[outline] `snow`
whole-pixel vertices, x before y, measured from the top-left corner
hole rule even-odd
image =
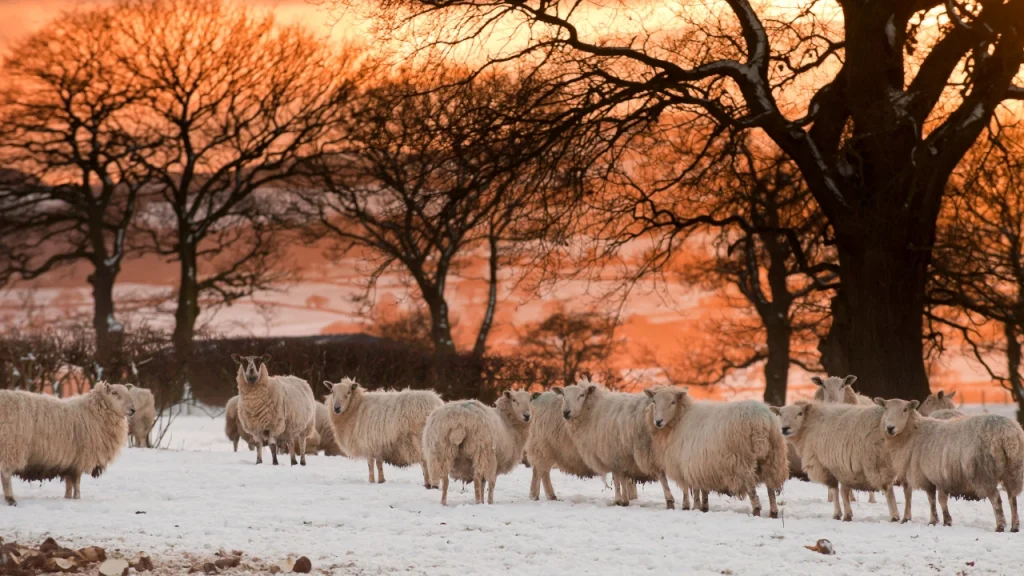
[[[365,462],[312,456],[307,467],[255,465],[253,452],[233,453],[223,433],[223,419],[195,415],[177,418],[168,436],[172,450],[127,449],[100,479],[83,478],[81,501],[65,501],[60,483],[30,484],[14,481],[18,507],[0,510],[0,532],[5,538],[36,541],[51,535],[62,543],[116,547],[128,554],[144,550],[158,560],[188,554],[211,554],[220,548],[239,549],[265,559],[279,559],[289,554],[310,556],[315,568],[337,573],[440,574],[506,573],[511,574],[608,574],[635,573],[840,575],[847,574],[1016,574],[1024,561],[1020,535],[995,533],[991,507],[985,502],[951,501],[954,527],[928,527],[925,495],[916,494],[915,520],[908,525],[889,524],[883,497],[874,505],[859,497],[851,524],[834,521],[822,486],[790,481],[781,498],[783,519],[751,518],[747,502],[712,496],[710,513],[664,509],[658,486],[643,488],[638,504],[625,509],[609,505],[612,497],[599,479],[579,480],[553,472],[553,482],[563,502],[533,502],[527,499],[531,470],[520,467],[497,481],[494,506],[472,504],[472,491],[453,483],[448,508],[439,506],[439,492],[422,489],[420,470],[387,468],[387,484],[367,484]],[[837,554],[827,557],[804,549],[822,537],[831,541]]]

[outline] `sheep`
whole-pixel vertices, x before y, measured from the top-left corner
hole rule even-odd
[[[753,401],[720,403],[696,402],[688,395],[686,388],[667,387],[644,391],[650,402],[646,415],[647,424],[652,434],[654,452],[660,460],[666,475],[684,491],[695,488],[700,490],[699,506],[704,513],[708,510],[706,494],[712,491],[734,496],[749,496],[753,516],[760,516],[761,507],[756,488],[760,484],[765,484],[768,490],[771,519],[779,517],[776,498],[789,474],[787,446],[776,417],[764,403]]]
[[[262,464],[263,444],[269,444],[273,465],[278,465],[278,445],[291,446],[298,439],[300,458],[297,463],[294,450],[289,450],[291,465],[306,465],[305,451],[306,441],[315,427],[315,402],[311,388],[305,380],[294,376],[270,376],[266,365],[271,355],[243,357],[232,353],[232,359],[239,365],[236,379],[239,392],[239,419],[242,429],[253,438],[256,445],[257,464]]]
[[[128,420],[135,412],[133,399],[128,386],[99,382],[91,392],[67,400],[23,391],[0,391],[0,478],[6,502],[10,506],[16,506],[11,480],[14,475],[31,482],[63,478],[66,499],[80,499],[80,477],[86,472],[97,478],[117,457],[128,436]]]
[[[128,390],[132,396],[135,410],[135,414],[129,419],[129,441],[136,447],[150,448],[149,434],[152,429],[156,419],[154,396],[150,390],[134,386]]]
[[[912,519],[912,493],[914,489],[924,490],[928,495],[931,525],[937,524],[936,491],[942,510],[944,526],[952,526],[952,520],[947,506],[948,496],[973,500],[988,498],[992,505],[996,523],[996,532],[1005,531],[1005,520],[999,488],[1001,483],[1009,499],[1011,515],[1011,532],[1018,532],[1020,525],[1016,500],[1024,483],[1024,431],[1018,423],[1006,417],[986,414],[947,420],[938,420],[922,416],[917,409],[918,401],[876,399],[884,414],[880,427],[883,431],[884,445],[892,460],[898,478],[904,486],[905,500],[904,523]]]
[[[801,401],[785,407],[771,409],[780,417],[782,433],[797,449],[810,480],[828,486],[834,508],[833,519],[852,520],[850,498],[853,490],[884,491],[892,523],[899,520],[893,489],[896,473],[883,445],[881,422],[885,410],[877,406],[812,403]],[[840,483],[844,511],[840,509]]]
[[[446,506],[449,478],[474,483],[475,503],[482,504],[487,490],[487,504],[493,504],[494,489],[497,476],[509,472],[520,463],[530,428],[531,416],[531,394],[525,391],[505,391],[491,408],[476,400],[455,401],[445,404],[430,414],[423,429],[423,446],[431,480],[441,486],[441,504]]]
[[[818,387],[814,395],[814,400],[828,404],[873,405],[872,399],[857,393],[853,390],[852,385],[858,378],[853,375],[849,375],[844,378],[832,376],[823,379],[817,375],[810,378]]]
[[[324,403],[317,403],[316,408],[316,430],[320,437],[318,449],[323,451],[326,456],[339,456],[344,455],[339,446],[334,436],[329,409]]]
[[[251,436],[241,429],[238,414],[238,408],[239,398],[237,395],[229,399],[225,407],[225,433],[228,438],[233,444],[234,451],[237,452],[239,440],[244,438],[250,451],[255,449],[255,443]]]
[[[567,421],[567,429],[584,463],[597,474],[611,474],[615,491],[615,505],[628,506],[632,496],[631,481],[648,482],[657,479],[661,484],[668,510],[674,508],[674,500],[666,478],[653,452],[652,435],[644,420],[649,398],[642,394],[628,394],[608,391],[583,378],[577,384],[562,388],[554,386],[551,390],[563,398],[563,416]]]
[[[429,414],[444,404],[441,399],[434,391],[424,390],[382,391],[368,392],[352,379],[344,378],[337,385],[325,380],[324,385],[330,390],[329,403],[333,435],[340,450],[351,458],[367,458],[369,473],[369,482],[374,484],[374,463],[377,471],[376,483],[384,483],[383,463],[405,468],[418,462],[423,470],[424,488],[432,488],[422,448],[422,434]]]
[[[919,407],[918,411],[921,415],[935,419],[950,419],[964,416],[964,413],[956,409],[952,399],[956,395],[956,391],[947,394],[942,390],[934,394],[930,394]]]
[[[569,433],[566,421],[563,415],[562,398],[552,392],[546,392],[533,399],[533,419],[529,436],[526,443],[526,458],[532,465],[532,478],[530,490],[530,499],[539,500],[541,482],[548,500],[557,500],[551,481],[550,472],[552,468],[557,468],[563,472],[582,478],[590,478],[598,476],[582,459]]]

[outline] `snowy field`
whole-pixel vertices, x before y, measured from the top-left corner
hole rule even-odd
[[[917,493],[913,524],[889,524],[883,497],[875,505],[859,494],[852,524],[833,521],[823,487],[790,480],[781,498],[783,519],[751,518],[747,502],[712,496],[710,513],[664,509],[660,488],[651,485],[642,490],[638,504],[626,509],[611,506],[612,495],[599,480],[582,481],[552,473],[561,502],[531,502],[527,497],[531,470],[521,467],[498,479],[494,506],[474,506],[472,490],[454,484],[447,509],[439,505],[440,492],[422,489],[420,469],[386,469],[387,484],[368,485],[366,462],[313,456],[306,467],[255,465],[252,452],[233,453],[223,434],[223,420],[201,416],[179,417],[170,431],[169,450],[126,449],[101,479],[84,478],[81,501],[65,501],[61,483],[31,484],[15,481],[18,508],[0,508],[0,538],[37,542],[49,535],[68,545],[100,545],[130,556],[142,550],[159,562],[235,549],[275,562],[288,555],[311,557],[315,573],[330,574],[670,574],[731,575],[785,574],[1000,575],[1020,574],[1024,566],[1024,534],[995,534],[992,510],[987,502],[950,502],[954,528],[928,527],[926,496]],[[828,557],[804,548],[822,538],[832,541],[836,554]]]

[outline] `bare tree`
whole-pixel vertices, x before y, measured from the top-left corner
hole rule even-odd
[[[1020,127],[1002,130],[989,141],[977,146],[956,175],[944,214],[937,246],[933,277],[929,293],[933,321],[954,329],[970,356],[981,364],[991,377],[1005,386],[1019,404],[1018,419],[1024,422],[1024,376],[1021,372],[1022,350],[1024,335],[1024,182],[1021,175],[1023,168]]]
[[[615,380],[608,364],[609,357],[616,351],[621,342],[615,338],[616,321],[615,317],[591,311],[569,311],[561,305],[558,310],[551,314],[547,318],[533,326],[519,339],[525,357],[532,358],[544,365],[552,367],[566,386],[575,384],[578,377],[600,374],[606,385],[613,385]]]
[[[141,83],[118,64],[115,51],[120,39],[112,32],[121,13],[114,9],[64,13],[38,32],[15,46],[3,65],[4,86],[0,104],[0,155],[9,167],[0,181],[0,241],[5,256],[0,257],[0,281],[12,277],[31,280],[61,267],[87,262],[91,268],[88,278],[94,297],[93,321],[99,362],[107,362],[123,329],[115,314],[114,286],[127,252],[126,235],[135,215],[140,189],[143,183],[143,164],[153,139],[138,126]]]
[[[203,297],[210,303],[229,303],[280,280],[283,269],[272,214],[282,203],[277,197],[315,147],[314,143],[332,124],[350,90],[347,69],[325,44],[299,26],[277,26],[271,17],[216,0],[125,0],[117,6],[132,14],[118,31],[126,40],[120,48],[120,64],[141,83],[147,113],[143,120],[147,130],[161,136],[154,154],[146,162],[150,184],[147,212],[139,221],[145,248],[179,261],[180,271],[173,342],[180,355],[189,355]]]
[[[574,109],[581,120],[594,119],[618,126],[675,111],[701,115],[718,128],[763,131],[795,164],[835,234],[845,318],[832,327],[844,327],[850,365],[866,394],[922,398],[929,392],[923,357],[925,290],[938,216],[950,174],[1004,101],[1024,98],[1024,89],[1014,83],[1024,56],[1024,0],[895,0],[868,2],[806,0],[786,13],[772,8],[770,2],[728,0],[712,15],[704,3],[664,6],[672,18],[648,19],[615,14],[605,34],[585,22],[596,4],[509,0],[379,0],[371,5],[380,33],[396,34],[430,49],[473,50],[489,64],[516,60],[558,67],[563,85],[579,95]],[[667,225],[680,214],[658,213]],[[654,12],[664,5],[658,2],[645,8]]]
[[[546,115],[543,87],[497,74],[460,83],[457,71],[446,69],[429,79],[404,73],[364,90],[323,154],[311,160],[312,178],[302,211],[314,214],[316,223],[305,230],[311,235],[330,239],[338,253],[361,247],[374,256],[368,284],[372,288],[381,275],[396,267],[411,278],[429,311],[433,347],[439,355],[455,353],[446,289],[450,276],[466,265],[474,250],[482,247],[487,253],[488,303],[472,351],[477,358],[484,354],[497,302],[503,244],[535,241],[550,233],[558,218],[543,217],[543,211],[564,213],[563,209],[551,207],[544,199],[567,188],[571,179],[559,170],[572,155],[561,156],[557,148],[541,147],[532,138],[533,119]]]

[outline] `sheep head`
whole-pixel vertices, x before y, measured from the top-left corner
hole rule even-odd
[[[772,406],[772,412],[776,414],[780,420],[781,431],[784,437],[788,438],[796,435],[801,431],[809,411],[811,408],[811,404],[806,402],[797,402],[793,404],[779,408]]]
[[[674,423],[684,407],[688,397],[688,388],[663,387],[655,389],[645,389],[644,392],[648,398],[650,405],[651,422],[656,429],[661,429]]]
[[[532,412],[531,404],[532,396],[528,391],[522,390],[506,390],[495,404],[497,408],[505,413],[505,415],[514,421],[519,421],[525,423],[530,423]]]
[[[956,394],[956,390],[948,394],[941,390],[934,394],[930,394],[920,406],[918,410],[921,415],[927,416],[939,410],[954,410],[956,407],[952,399]]]
[[[256,383],[260,379],[261,375],[267,374],[266,364],[271,360],[270,354],[264,354],[260,356],[243,356],[236,354],[231,354],[232,360],[239,365],[239,371],[242,375],[247,383],[251,385]]]
[[[326,405],[336,414],[340,415],[351,405],[354,397],[361,389],[358,383],[352,378],[346,377],[336,384],[324,380],[324,385],[331,391],[325,400]]]
[[[126,386],[118,384],[112,384],[102,381],[97,384],[92,393],[97,395],[103,405],[113,413],[119,415],[131,418],[135,413],[134,401]]]
[[[849,375],[844,378],[833,376],[823,379],[817,376],[812,377],[811,381],[821,388],[824,394],[823,403],[844,403],[848,388],[858,379],[853,375]]]
[[[914,420],[916,415],[919,404],[918,400],[907,401],[899,399],[894,399],[886,400],[881,398],[877,398],[873,401],[878,405],[884,407],[885,411],[881,423],[884,433],[888,436],[893,437],[903,433]]]
[[[563,397],[563,416],[565,420],[571,420],[580,416],[584,409],[587,399],[593,395],[597,388],[594,384],[582,380],[576,384],[564,387],[553,387],[552,391]]]

